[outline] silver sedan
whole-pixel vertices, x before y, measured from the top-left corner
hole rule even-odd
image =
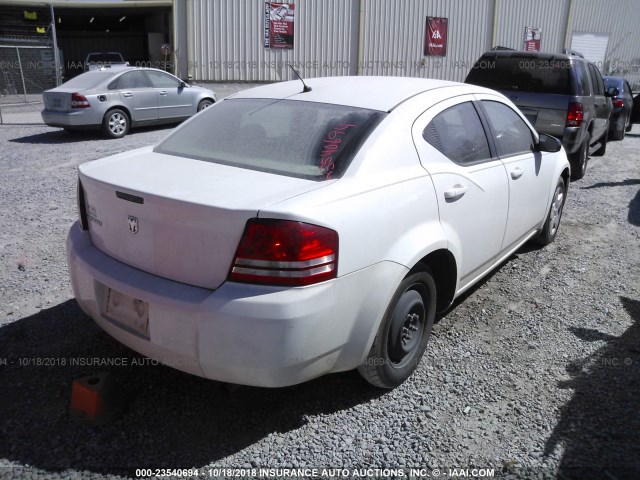
[[[178,78],[162,70],[133,67],[115,70],[103,69],[84,73],[53,89],[45,91],[43,95],[45,108],[42,112],[42,117],[45,124],[70,130],[102,128],[104,133],[113,138],[125,137],[131,127],[179,122],[212,105],[216,100],[215,92],[202,87],[189,85]]]

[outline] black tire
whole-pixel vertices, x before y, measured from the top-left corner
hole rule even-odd
[[[566,200],[567,187],[563,178],[560,178],[555,188],[551,205],[547,217],[543,226],[539,233],[534,238],[534,242],[541,246],[547,245],[551,243],[555,240],[559,227],[564,205]]]
[[[589,156],[590,136],[587,132],[586,138],[578,151],[574,153],[569,156],[569,160],[571,165],[571,180],[578,180],[583,178],[586,172]]]
[[[436,287],[431,273],[427,271],[420,271],[408,275],[401,283],[390,302],[366,360],[358,369],[359,373],[371,384],[377,387],[389,389],[396,387],[402,383],[415,371],[426,348],[434,322],[436,303]]]
[[[605,156],[608,140],[609,131],[607,129],[601,139],[600,146],[597,150],[593,152],[592,156],[598,156],[596,157]]]
[[[129,132],[130,126],[130,119],[126,112],[120,109],[112,109],[107,112],[104,117],[102,127],[103,132],[110,138],[122,138]]]
[[[625,130],[627,133],[631,131],[633,126],[634,125],[630,122],[628,126],[627,126]]]
[[[203,99],[205,100],[200,101],[198,105],[197,111],[199,112],[207,108],[213,104],[213,101],[208,99]]]
[[[617,129],[613,131],[613,136],[611,137],[615,140],[620,141],[624,139],[625,137],[626,128],[625,130],[624,126],[622,129]]]

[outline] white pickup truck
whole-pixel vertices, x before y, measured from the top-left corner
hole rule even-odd
[[[87,55],[85,62],[85,66],[84,70],[87,71],[98,70],[102,68],[116,69],[130,66],[128,61],[127,63],[119,52],[92,52]]]

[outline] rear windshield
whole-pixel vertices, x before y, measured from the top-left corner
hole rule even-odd
[[[571,78],[570,74],[571,64],[569,60],[547,58],[546,59],[531,57],[483,57],[474,66],[467,76],[466,82],[496,90],[505,90],[569,95],[573,94],[571,86]]]
[[[344,172],[366,138],[386,114],[378,111],[344,106],[289,100],[259,99],[229,99],[214,105],[180,128],[155,147],[155,152],[318,181],[339,178]]]
[[[92,54],[88,55],[87,62],[99,62],[101,63],[122,62],[124,61],[121,55],[117,53],[101,53],[97,54]]]
[[[113,73],[109,72],[95,71],[97,72],[88,72],[80,75],[73,78],[61,85],[61,87],[69,88],[82,89],[91,89],[95,87],[101,83],[109,78],[113,77]]]
[[[607,90],[612,87],[618,88],[621,93],[623,89],[622,84],[622,79],[617,78],[613,77],[603,77],[606,91]]]

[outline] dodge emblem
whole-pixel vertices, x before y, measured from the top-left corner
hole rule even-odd
[[[138,225],[138,218],[133,216],[128,216],[128,226],[131,233],[134,234],[138,233],[139,228]]]

